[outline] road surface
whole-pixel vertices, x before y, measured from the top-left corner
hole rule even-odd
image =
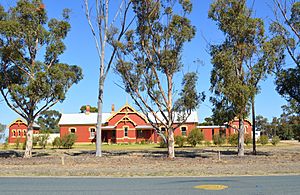
[[[242,195],[240,194],[263,195],[271,194],[300,195],[300,175],[296,176],[262,176],[228,177],[177,177],[155,178],[94,178],[72,177],[68,178],[40,177],[33,178],[29,177],[21,177],[17,178],[11,177],[0,177],[0,195],[16,194],[29,195],[36,194],[47,195],[53,194],[57,195],[61,194],[65,195],[84,194],[110,195],[114,194],[129,195],[152,195],[152,194],[156,195],[160,194],[165,195],[183,194],[184,195],[215,194]]]

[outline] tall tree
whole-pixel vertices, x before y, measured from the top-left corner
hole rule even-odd
[[[59,128],[58,123],[60,119],[61,115],[62,114],[55,110],[48,110],[41,112],[41,113],[37,120],[38,125],[41,127],[41,130],[46,131],[52,133],[59,133]]]
[[[291,61],[293,65],[286,69],[284,66],[280,66],[278,69],[276,80],[277,87],[276,88],[279,94],[286,98],[289,101],[296,101],[297,106],[300,107],[300,52],[299,48],[300,42],[300,2],[293,0],[289,1],[283,0],[273,0],[275,5],[275,10],[274,12],[276,20],[271,24],[270,30],[273,35],[273,38],[278,41],[273,45],[282,46],[278,58],[284,59],[289,55],[289,64]]]
[[[213,68],[211,78],[211,91],[216,95],[210,99],[215,106],[216,116],[221,115],[217,113],[224,115],[228,114],[226,118],[231,120],[236,116],[239,120],[239,133],[238,155],[243,157],[244,153],[244,118],[248,115],[250,99],[254,105],[254,98],[259,90],[258,82],[267,74],[269,60],[264,52],[266,48],[270,48],[268,44],[264,44],[265,38],[263,21],[258,18],[252,18],[252,10],[246,7],[246,0],[218,0],[211,4],[209,12],[209,17],[216,22],[219,28],[225,34],[225,40],[221,45],[211,45],[211,52]],[[254,119],[255,122],[255,114]]]
[[[84,0],[86,10],[85,11],[87,20],[95,42],[98,57],[100,61],[99,66],[98,103],[97,103],[98,111],[96,129],[96,137],[101,138],[102,111],[103,104],[104,84],[105,80],[114,61],[116,53],[117,47],[115,44],[112,44],[112,40],[119,42],[126,31],[133,20],[127,24],[126,23],[127,14],[130,7],[131,1],[122,0],[116,14],[112,21],[109,25],[109,20],[110,0],[96,0],[95,11],[96,16],[94,22],[91,16],[91,11],[88,0]],[[97,138],[96,143],[96,156],[101,157],[102,155],[101,144],[102,140]],[[121,17],[119,27],[121,28],[117,29],[115,22],[118,17]],[[112,48],[108,48],[108,42]],[[112,1],[115,3],[117,1]],[[93,24],[95,24],[95,28]],[[112,49],[112,51],[109,50]]]
[[[184,122],[190,114],[192,110],[196,109],[200,101],[201,97],[196,91],[197,74],[193,72],[186,73],[183,78],[181,92],[174,95],[176,92],[174,85],[174,79],[176,75],[183,67],[181,60],[181,54],[183,49],[184,43],[189,41],[195,36],[195,28],[191,23],[187,16],[192,10],[192,3],[188,0],[171,1],[157,0],[133,0],[133,9],[137,19],[136,30],[129,30],[126,34],[126,38],[122,43],[118,42],[118,61],[116,66],[116,70],[121,77],[125,87],[126,92],[129,93],[136,104],[145,115],[156,130],[168,144],[168,158],[175,158],[174,145],[174,131],[179,125],[175,127],[176,119],[176,111],[180,117],[180,122]],[[167,131],[167,137],[164,136],[159,127],[164,126]],[[174,99],[177,95],[178,99]]]
[[[0,123],[0,140],[4,137],[5,129],[6,129],[6,125]]]
[[[66,48],[63,41],[70,29],[68,10],[64,10],[63,15],[63,20],[53,19],[48,20],[44,4],[39,0],[20,0],[15,7],[11,7],[6,13],[1,5],[0,8],[0,57],[1,61],[0,74],[0,91],[5,101],[10,108],[26,120],[28,125],[26,147],[24,157],[32,157],[32,148],[33,126],[34,121],[39,114],[65,99],[65,95],[69,88],[75,83],[79,82],[82,78],[82,72],[80,67],[74,65],[72,66],[59,62],[59,56],[63,53]],[[37,56],[41,56],[44,51],[44,58]]]

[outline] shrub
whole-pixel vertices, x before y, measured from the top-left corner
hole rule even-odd
[[[268,136],[267,135],[263,135],[259,137],[261,138],[258,139],[258,142],[262,145],[266,145],[268,142]]]
[[[140,144],[142,145],[146,144],[146,141],[145,140],[141,140]]]
[[[162,138],[159,143],[161,149],[162,148],[167,148],[167,144]]]
[[[8,149],[8,136],[7,138],[6,136],[5,141],[3,145],[3,149],[5,150]]]
[[[202,132],[196,128],[194,130],[193,128],[189,134],[188,133],[187,142],[193,147],[194,147],[198,144],[201,143],[202,139],[203,141],[204,136]]]
[[[47,144],[47,141],[49,137],[49,133],[45,134],[43,134],[38,136],[38,142],[39,146],[41,146],[44,150]]]
[[[37,146],[39,140],[39,136],[33,135],[32,143],[33,141],[32,145],[33,143],[33,147]]]
[[[252,136],[249,134],[245,134],[244,141],[244,142],[247,146],[252,143]]]
[[[272,145],[276,146],[280,141],[280,140],[279,136],[274,136],[272,139],[271,144],[272,142]]]
[[[68,149],[72,148],[72,147],[74,144],[77,138],[77,136],[75,134],[71,133],[72,134],[67,134],[62,137],[61,140],[61,146],[64,148],[68,148]]]
[[[220,136],[219,134],[215,134],[213,137],[213,141],[214,145],[219,145],[220,146],[224,144],[226,140],[226,137],[224,136]]]
[[[53,149],[55,147],[60,148],[61,146],[61,141],[60,137],[55,137],[55,138],[52,143]]]
[[[238,135],[236,132],[235,134],[231,134],[228,138],[228,143],[233,146],[237,146],[238,144]]]
[[[19,149],[20,145],[20,137],[17,137],[15,141],[15,145],[16,149]]]
[[[205,143],[205,146],[209,146],[207,147],[211,146],[211,142],[209,141],[205,141],[204,145]]]
[[[183,147],[186,140],[186,138],[180,135],[176,136],[175,137],[175,144],[179,145],[177,146],[179,147],[181,147],[179,148]]]

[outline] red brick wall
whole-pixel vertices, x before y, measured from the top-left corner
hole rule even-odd
[[[9,132],[8,143],[15,143],[18,138],[19,138],[20,143],[24,143],[26,139],[27,125],[24,123],[15,122],[9,126]],[[39,130],[33,130],[34,135],[39,133]],[[14,136],[13,131],[15,131],[15,135]]]

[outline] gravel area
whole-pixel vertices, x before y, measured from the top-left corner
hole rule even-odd
[[[251,154],[251,150],[247,148],[245,157],[237,157],[235,147],[221,147],[221,160],[218,159],[218,148],[212,147],[197,149],[190,148],[176,149],[176,159],[167,159],[165,151],[160,150],[138,151],[103,151],[103,157],[99,158],[94,157],[96,151],[66,150],[37,150],[32,158],[28,159],[21,158],[23,152],[10,150],[8,151],[0,151],[0,176],[89,176],[112,177],[128,177],[161,176],[196,176],[261,175],[290,174],[300,174],[300,144],[297,143],[293,144],[285,144],[282,146],[267,146],[258,148],[258,155],[255,156]]]

